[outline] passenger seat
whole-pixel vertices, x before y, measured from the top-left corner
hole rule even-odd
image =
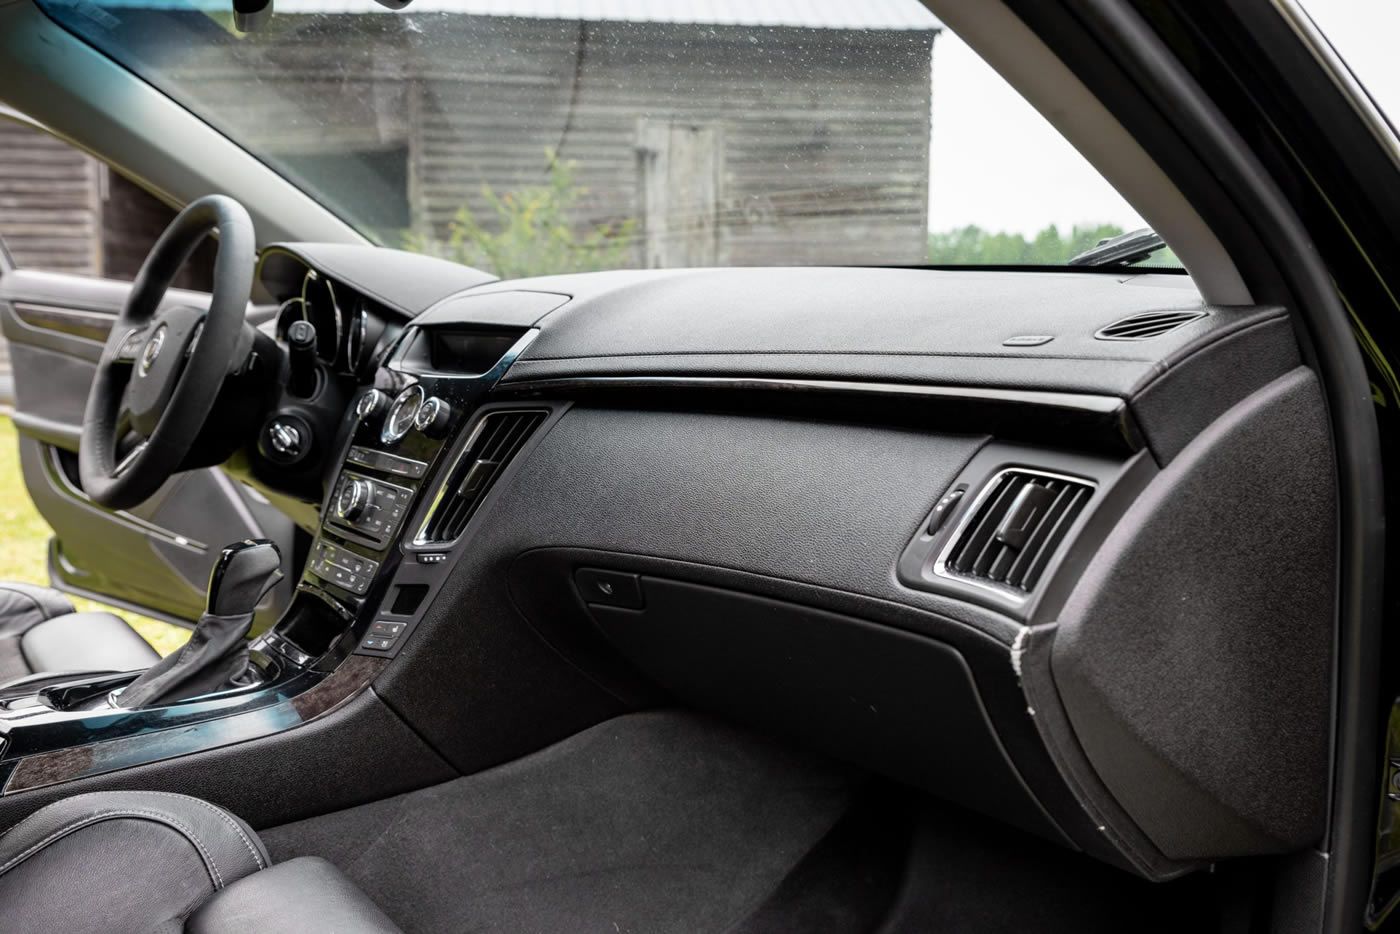
[[[284,934],[330,934],[393,934],[400,931],[371,900],[330,863],[317,857],[301,857],[273,866],[259,836],[236,816],[202,799],[168,792],[110,791],[76,795],[46,806],[0,835],[0,914],[6,934]]]
[[[70,600],[59,592],[46,587],[10,582],[0,582],[0,688],[40,676],[70,672],[112,672],[145,670],[161,657],[125,620],[111,613],[99,612],[78,613]]]

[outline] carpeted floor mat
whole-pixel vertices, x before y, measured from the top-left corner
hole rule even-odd
[[[687,714],[662,712],[627,716],[605,723],[522,760],[476,775],[371,804],[262,831],[275,860],[318,854],[337,864],[408,932],[704,932],[729,930],[758,909],[837,822],[851,801],[855,779],[850,772],[729,726]]]

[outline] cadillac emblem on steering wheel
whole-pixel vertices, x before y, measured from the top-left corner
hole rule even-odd
[[[166,338],[167,327],[163,323],[155,331],[144,347],[139,361],[138,372],[139,376],[145,377],[158,358]]]

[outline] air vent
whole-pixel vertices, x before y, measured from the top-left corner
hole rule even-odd
[[[429,516],[415,541],[419,544],[448,545],[459,537],[496,479],[546,417],[547,413],[542,411],[497,411],[484,416],[475,426],[466,447],[455,462],[430,511]]]
[[[1201,311],[1164,311],[1139,314],[1122,319],[1103,328],[1094,335],[1101,340],[1126,341],[1144,340],[1165,334],[1192,321],[1205,317],[1208,313]]]
[[[959,530],[943,562],[943,574],[996,584],[1022,593],[1032,591],[1067,534],[1093,494],[1094,486],[1086,481],[1034,471],[1012,469],[1000,473],[989,483],[974,505],[971,517]]]

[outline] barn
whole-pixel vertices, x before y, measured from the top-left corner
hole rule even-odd
[[[246,36],[231,29],[227,0],[107,0],[102,4],[133,51],[129,65],[175,93],[270,163],[314,188],[321,198],[386,245],[433,243],[464,206],[488,228],[497,221],[489,197],[546,184],[560,163],[571,170],[570,223],[587,232],[603,228],[628,240],[609,264],[640,266],[788,263],[916,263],[926,252],[932,51],[939,23],[914,0],[785,0],[781,3],[710,0],[644,3],[603,0],[415,0],[405,12],[392,13],[370,0],[277,0],[273,21]]]
[[[150,246],[176,214],[174,210],[90,156],[38,128],[7,107],[0,105],[0,239],[14,265],[51,272],[125,279],[133,279]],[[208,289],[213,250],[201,248],[193,263],[176,278],[177,286]]]
[[[133,183],[108,170],[104,164],[23,120],[21,116],[0,104],[0,240],[8,261],[18,266],[64,274],[108,277],[127,280],[134,278],[147,251],[176,212]],[[209,289],[211,280],[213,249],[204,245],[176,279],[176,286]],[[7,344],[0,337],[0,409],[13,401],[13,390]]]

